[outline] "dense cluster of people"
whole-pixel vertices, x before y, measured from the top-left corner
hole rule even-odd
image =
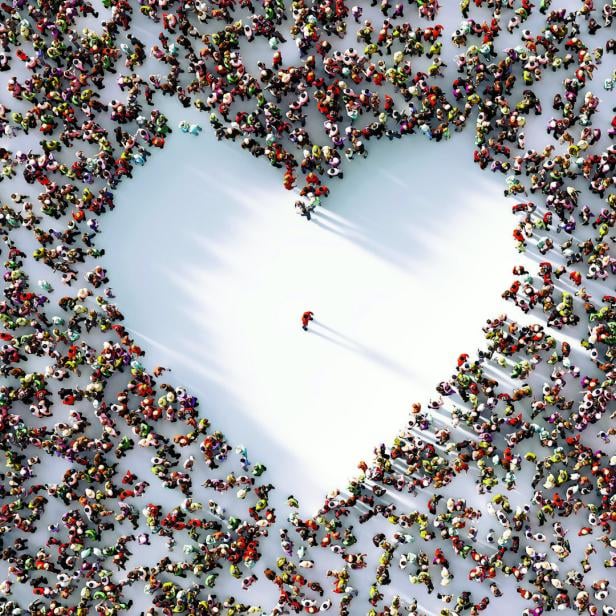
[[[384,0],[350,6],[342,0],[100,0],[7,0],[0,4],[0,67],[10,103],[0,105],[0,159],[3,296],[0,306],[0,450],[0,562],[8,574],[0,579],[0,613],[41,615],[130,614],[279,614],[336,610],[341,614],[398,615],[423,613],[422,596],[435,595],[442,616],[491,613],[516,590],[529,616],[565,609],[593,615],[614,614],[610,582],[616,562],[615,457],[612,450],[616,346],[615,245],[616,197],[614,187],[616,120],[600,121],[601,96],[613,96],[616,74],[592,81],[600,65],[615,64],[614,3],[586,0],[555,10],[549,0],[461,0],[459,26],[452,33],[439,23],[438,0]],[[390,444],[380,444],[347,487],[328,494],[316,515],[305,519],[294,496],[276,506],[264,464],[250,462],[245,448],[229,441],[186,388],[174,383],[163,367],[147,370],[141,349],[125,327],[100,258],[100,217],[114,207],[114,192],[174,131],[156,104],[165,95],[207,114],[215,135],[278,167],[301,215],[309,218],[352,159],[367,156],[370,141],[411,136],[442,142],[469,126],[475,136],[474,162],[502,176],[517,221],[512,238],[536,269],[520,264],[503,296],[528,315],[522,325],[503,315],[486,322],[484,346],[474,354],[460,354],[453,376],[438,383],[435,399],[412,405],[408,423]],[[561,90],[547,101],[540,81],[554,72],[560,76]],[[539,136],[540,150],[527,147],[525,133],[530,122],[544,122]],[[264,605],[260,584],[273,583],[276,604]],[[262,41],[270,51],[251,69],[249,57]],[[202,127],[184,120],[178,130],[197,136]],[[484,507],[472,507],[468,485],[473,483]],[[35,263],[49,274],[37,283],[30,278]]]

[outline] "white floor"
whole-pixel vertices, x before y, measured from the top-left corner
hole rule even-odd
[[[326,490],[344,486],[360,459],[370,457],[374,446],[391,439],[404,424],[411,403],[431,397],[437,380],[451,374],[457,354],[476,350],[484,321],[505,309],[500,297],[517,256],[513,248],[511,203],[502,196],[503,179],[481,171],[472,162],[470,134],[457,135],[448,144],[432,144],[422,138],[372,145],[369,159],[354,164],[343,182],[335,182],[332,197],[310,224],[293,211],[294,195],[281,188],[279,171],[204,132],[199,138],[178,134],[117,195],[117,210],[105,219],[102,244],[112,248],[104,259],[127,324],[150,353],[148,359],[172,367],[171,382],[184,384],[201,397],[201,412],[248,449],[250,459],[268,465],[271,482],[299,497],[307,514],[318,506]],[[300,315],[309,308],[317,317],[308,334],[301,330]],[[186,111],[168,109],[176,124]]]

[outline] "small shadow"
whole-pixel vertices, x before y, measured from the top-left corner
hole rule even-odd
[[[327,231],[336,235],[348,241],[352,241],[353,237],[346,231],[331,224],[327,224],[323,222],[324,221],[318,217],[320,216],[313,215],[311,219],[311,223],[315,224],[321,227]]]
[[[359,355],[378,365],[399,375],[405,378],[412,378],[412,374],[404,367],[387,357],[357,342],[329,327],[325,326],[315,320],[314,325],[325,329],[333,334],[333,336],[313,328],[309,329],[308,332],[332,343],[351,352]]]
[[[343,334],[339,331],[335,329],[316,319],[313,319],[313,323],[321,328],[326,330],[330,332],[336,336],[345,340],[350,344],[356,346],[362,346],[358,343],[357,343],[347,336]]]

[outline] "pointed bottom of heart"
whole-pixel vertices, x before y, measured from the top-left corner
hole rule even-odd
[[[245,445],[251,461],[266,463],[270,480],[285,494],[296,494],[306,512],[315,511],[328,489],[345,487],[361,459],[370,460],[374,446],[391,440],[404,425],[412,401],[427,401],[438,381],[451,375],[457,354],[477,350],[484,320],[504,310],[499,295],[509,279],[515,254],[509,234],[514,222],[502,193],[503,179],[480,171],[472,162],[472,145],[464,135],[445,144],[429,144],[422,138],[372,146],[369,159],[350,165],[343,181],[333,183],[331,197],[310,223],[293,212],[294,195],[281,189],[279,172],[204,134],[199,140],[176,134],[163,153],[154,157],[133,182],[120,188],[115,212],[108,217],[103,235],[108,254],[105,260],[126,323],[146,349],[148,367],[161,364],[173,369],[164,380],[187,387],[200,396],[200,410],[233,441]],[[314,310],[315,320],[304,332],[299,319],[305,310]]]

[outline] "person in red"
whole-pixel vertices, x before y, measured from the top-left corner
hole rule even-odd
[[[303,313],[301,321],[303,330],[306,331],[308,330],[308,326],[309,322],[313,320],[313,314],[315,314],[311,311],[307,311]]]

